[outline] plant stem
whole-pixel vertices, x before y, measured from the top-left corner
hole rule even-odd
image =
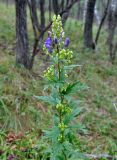
[[[58,73],[59,83],[61,80],[61,70],[60,66],[59,53],[59,46],[57,44],[57,48],[58,58],[58,65],[57,63],[58,67]],[[61,101],[62,104],[64,99],[63,96],[61,94],[61,89],[59,85],[59,93]],[[59,115],[59,119],[61,124],[62,122],[62,117],[63,119],[62,114],[60,110]],[[61,133],[64,138],[64,132],[62,131]]]

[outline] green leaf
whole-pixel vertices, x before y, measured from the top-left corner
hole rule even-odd
[[[55,81],[49,81],[48,84],[47,83],[44,87],[44,91],[48,90],[49,88],[53,88],[53,87],[57,89],[58,88],[63,86],[65,82],[64,81],[60,81],[59,80]]]
[[[87,88],[87,86],[79,81],[72,84],[69,84],[66,89],[65,88],[62,92],[63,95],[73,94],[79,91],[83,90]]]
[[[71,108],[75,108],[79,106],[80,105],[81,107],[81,102],[83,101],[79,100],[71,99],[73,100],[69,101],[69,105],[73,107]]]
[[[70,129],[74,130],[78,130],[79,133],[87,134],[88,133],[88,129],[87,131],[86,126],[80,123],[75,124],[74,125],[72,124],[68,127],[70,127]]]
[[[58,136],[60,133],[60,132],[58,127],[54,127],[48,131],[44,131],[44,132],[46,136],[47,137],[53,140],[53,141],[57,140]]]
[[[74,109],[72,113],[65,117],[64,122],[66,124],[67,124],[80,114],[83,109]]]
[[[34,96],[36,99],[41,100],[45,102],[50,104],[51,105],[57,105],[57,104],[59,101],[60,100],[51,96]]]

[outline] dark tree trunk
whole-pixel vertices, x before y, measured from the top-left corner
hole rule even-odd
[[[59,5],[58,0],[53,0],[53,9],[55,14],[58,15],[59,11]]]
[[[68,6],[70,1],[71,0],[66,0],[66,6]]]
[[[41,25],[41,26],[42,31],[45,27],[45,11],[44,7],[45,3],[45,0],[41,0],[39,1],[40,3],[40,11]]]
[[[101,29],[103,25],[107,15],[110,2],[110,0],[108,0],[107,3],[107,5],[105,9],[104,14],[102,18],[97,32],[95,40],[95,44],[97,45],[98,41],[100,35]]]
[[[115,30],[117,23],[117,5],[115,10],[112,10],[114,9],[110,6],[108,18],[108,31],[109,33],[107,43],[108,41],[108,45],[109,44],[113,41]]]
[[[49,4],[48,8],[49,12],[49,20],[50,22],[52,18],[51,18],[52,6],[51,0],[49,0]]]
[[[78,6],[77,11],[77,15],[76,17],[79,21],[81,17],[81,4],[79,0],[77,3]]]
[[[40,31],[40,29],[38,19],[37,13],[36,0],[27,0],[30,11],[30,14],[33,28],[35,39],[37,37]]]
[[[64,0],[61,0],[61,5],[60,6],[61,10],[64,10]]]
[[[109,17],[108,18],[109,24],[108,28],[109,26],[109,33],[107,42],[109,46],[109,49],[110,59],[113,64],[116,56],[117,47],[117,43],[114,43],[114,38],[115,32],[117,25],[117,3],[116,1],[115,8],[114,10],[112,6],[111,5],[109,12]]]
[[[16,10],[16,62],[17,64],[25,66],[27,68],[29,68],[30,63],[29,46],[28,41],[27,26],[27,21],[26,6],[26,0],[15,0]]]
[[[41,26],[41,31],[44,30],[45,26],[45,7],[44,9],[45,5],[45,0],[41,0],[39,1],[40,5],[40,12]],[[42,38],[43,40],[43,36],[42,34]]]
[[[95,4],[96,0],[88,0],[87,5],[87,9],[85,22],[84,31],[84,43],[85,47],[90,48],[94,48],[92,49],[96,48],[94,46],[93,39],[93,35],[92,31],[93,25],[94,12]]]

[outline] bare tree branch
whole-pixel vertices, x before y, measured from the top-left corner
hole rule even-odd
[[[97,44],[99,38],[100,32],[105,20],[107,15],[110,2],[110,0],[108,0],[107,3],[104,13],[104,14],[101,20],[98,31],[97,32],[95,40],[95,44]]]
[[[28,6],[29,6],[30,14],[31,19],[34,33],[35,37],[37,37],[37,35],[41,32],[41,28],[39,26],[38,18],[36,10],[36,0],[27,0]]]

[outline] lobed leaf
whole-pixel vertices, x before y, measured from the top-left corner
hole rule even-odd
[[[79,81],[68,85],[67,88],[62,91],[63,96],[64,95],[73,94],[79,91],[83,90],[87,88],[87,86]]]

